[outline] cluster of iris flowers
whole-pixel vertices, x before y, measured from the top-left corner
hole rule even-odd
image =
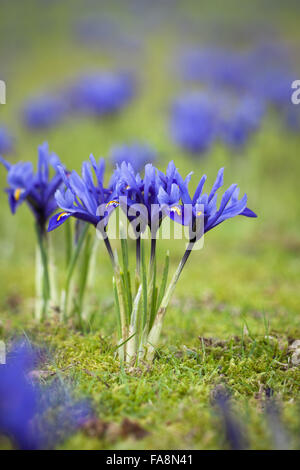
[[[51,128],[60,123],[69,116],[82,115],[101,117],[114,114],[121,111],[132,99],[136,91],[136,82],[134,77],[131,73],[122,71],[100,71],[85,75],[74,80],[55,92],[51,92],[36,96],[26,101],[21,111],[22,119],[25,126],[31,130],[38,130]]]
[[[62,321],[75,312],[69,308],[71,281],[80,252],[87,241],[88,228],[92,225],[103,240],[113,267],[113,282],[115,297],[119,341],[118,346],[120,360],[126,363],[142,360],[152,361],[158,344],[163,321],[167,307],[183,268],[196,244],[209,231],[227,219],[237,216],[257,217],[248,207],[246,194],[239,199],[239,188],[233,183],[224,193],[219,204],[217,204],[217,193],[223,185],[223,167],[219,172],[210,192],[204,192],[205,175],[201,178],[194,194],[189,191],[190,174],[183,178],[172,161],[164,173],[150,163],[146,164],[142,176],[134,170],[131,164],[125,161],[117,165],[108,184],[104,183],[105,162],[102,158],[97,162],[93,156],[82,164],[82,178],[74,171],[68,172],[55,154],[49,154],[47,144],[39,148],[38,172],[34,173],[30,162],[11,165],[1,159],[8,171],[8,196],[12,213],[23,200],[28,204],[35,218],[38,243],[42,269],[42,309],[36,318],[43,319],[50,314],[49,305],[55,279],[49,273],[49,252],[45,241],[49,236],[44,227],[50,232],[67,222],[65,232],[69,233],[69,218],[75,218],[79,227],[79,234],[74,246],[69,245],[70,253],[65,286],[60,307]],[[188,242],[181,260],[168,285],[169,256],[167,252],[161,278],[158,282],[157,269],[156,244],[163,221],[166,217],[188,229]],[[116,208],[124,214],[129,226],[133,227],[136,250],[135,283],[129,269],[129,244],[126,234],[120,234],[121,264],[111,245],[109,234],[109,221]],[[83,279],[77,294],[77,313],[82,320],[83,296],[85,291],[90,259],[94,256],[89,244],[84,253]],[[148,267],[146,267],[146,233],[150,233],[150,253]],[[54,169],[54,175],[49,178],[49,163]],[[62,210],[55,214],[57,207]]]

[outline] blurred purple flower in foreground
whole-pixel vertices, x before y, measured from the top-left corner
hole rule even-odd
[[[0,365],[0,433],[8,437],[18,449],[29,450],[52,448],[85,423],[91,416],[91,408],[87,401],[74,401],[65,387],[60,383],[54,382],[48,386],[42,386],[31,381],[30,374],[37,361],[37,352],[27,345],[22,343],[16,343],[9,355],[5,365]]]

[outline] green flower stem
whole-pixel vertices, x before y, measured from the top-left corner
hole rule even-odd
[[[141,282],[141,273],[140,275],[141,269],[141,239],[139,236],[136,240],[136,265],[135,282],[136,292],[137,292]]]
[[[81,326],[83,318],[86,319],[86,312],[84,312],[84,299],[87,292],[87,284],[89,272],[92,253],[92,246],[91,235],[87,234],[84,245],[83,252],[82,260],[80,265],[78,285],[78,293],[77,309],[79,322]]]
[[[124,360],[124,345],[122,345],[122,333],[121,320],[120,307],[118,295],[116,285],[115,279],[113,276],[113,290],[115,299],[115,303],[117,318],[117,319],[118,339],[119,337],[118,345],[119,343],[118,349],[118,353],[120,361],[123,362]]]
[[[72,220],[69,220],[68,223],[64,224],[65,230],[65,245],[66,263],[66,267],[68,267],[71,259],[72,251]]]
[[[47,236],[48,256],[49,274],[49,278],[51,289],[51,307],[56,309],[59,305],[57,282],[56,268],[54,252],[51,236]]]
[[[71,283],[75,267],[79,257],[83,244],[85,238],[87,234],[90,225],[86,223],[81,233],[77,244],[75,249],[72,254],[68,268],[66,282],[66,287],[65,287],[63,303],[62,318],[65,322],[67,320],[69,311],[69,300],[71,287]]]
[[[141,327],[142,329],[142,335],[144,335],[144,332],[147,324],[148,302],[148,296],[147,279],[147,275],[145,261],[145,249],[143,241],[142,240],[141,247],[141,267],[142,271],[141,274],[141,278],[143,298],[143,310]]]
[[[37,238],[36,280],[36,303],[35,316],[36,320],[41,321],[45,320],[48,314],[50,297],[50,283],[48,267],[48,248],[47,244],[48,240],[46,232],[43,231],[39,225],[35,226]]]
[[[137,350],[139,343],[138,337],[139,325],[139,318],[138,314],[140,301],[142,292],[142,285],[140,285],[136,296],[133,303],[133,307],[132,311],[131,320],[129,327],[129,331],[128,335],[130,339],[128,341],[127,346],[127,350],[126,361],[129,365],[136,360],[138,351]]]
[[[37,321],[41,321],[42,311],[42,305],[43,301],[42,292],[42,285],[43,269],[41,257],[41,253],[39,245],[37,243],[36,250],[36,258],[35,279],[35,312],[34,316]]]
[[[126,313],[126,299],[120,269],[116,262],[114,270],[114,280],[116,288],[117,295],[119,303],[119,310],[120,314],[121,326],[122,342],[128,338],[128,333]],[[124,360],[126,360],[126,355],[127,343],[125,343],[123,351],[124,353]]]
[[[126,360],[126,341],[128,337],[128,327],[126,313],[126,294],[124,291],[124,285],[121,272],[119,263],[117,253],[113,254],[112,248],[108,236],[104,236],[104,243],[110,258],[112,265],[114,273],[113,280],[113,284],[118,321],[119,343],[123,345],[118,348],[119,357],[122,362]]]
[[[152,238],[151,239],[151,245],[150,262],[150,268],[153,264],[155,259],[156,253],[156,238],[154,237]]]
[[[170,301],[181,273],[192,251],[193,243],[190,243],[183,256],[178,266],[168,287],[163,297],[156,316],[152,327],[148,335],[146,352],[145,356],[146,360],[152,362],[154,356],[155,350],[158,344],[161,332],[163,321],[166,311],[168,305]]]
[[[129,272],[128,265],[129,267],[128,250],[128,245],[127,240],[124,235],[124,230],[122,225],[120,225],[121,237],[121,249],[122,253],[123,273],[124,288],[126,295],[126,301],[127,321],[128,325],[129,323],[132,310],[132,298],[131,285]]]
[[[155,306],[156,284],[156,239],[152,237],[151,242],[151,250],[149,266],[149,273],[148,277],[149,281],[148,290],[148,310],[147,327],[147,331],[153,322],[153,317],[155,314]]]
[[[82,308],[85,307],[85,318],[88,319],[91,312],[90,310],[91,304],[85,301],[86,296],[91,294],[95,284],[95,278],[96,266],[97,254],[99,246],[100,240],[95,236],[92,243],[92,247],[88,254],[89,257],[87,278],[86,281],[86,285],[82,287],[83,291],[82,302]]]

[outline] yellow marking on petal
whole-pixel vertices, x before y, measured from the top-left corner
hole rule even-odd
[[[14,199],[17,201],[19,201],[21,195],[24,191],[25,190],[21,188],[17,188],[14,192]]]
[[[119,204],[119,202],[115,200],[111,200],[113,201],[109,201],[106,205],[106,208],[112,205],[114,205],[118,206]]]
[[[202,215],[202,211],[198,211],[197,214],[197,216],[201,216]]]
[[[57,219],[57,223],[62,217],[68,216],[66,215],[70,215],[66,212],[62,212],[62,213],[58,215]]]
[[[170,211],[171,210],[172,212],[176,212],[177,214],[177,215],[181,216],[181,211],[178,207],[175,206],[171,207]]]
[[[130,185],[127,185],[125,189],[130,189]]]

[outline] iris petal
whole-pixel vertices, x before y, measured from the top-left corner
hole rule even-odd
[[[70,213],[65,212],[61,212],[61,213],[56,214],[50,218],[48,228],[48,232],[49,232],[57,228],[65,222],[72,214]]]

